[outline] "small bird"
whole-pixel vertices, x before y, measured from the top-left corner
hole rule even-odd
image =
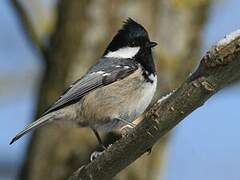
[[[104,146],[98,133],[100,131],[109,132],[115,129],[118,129],[128,124],[132,126],[131,122],[141,115],[149,105],[155,93],[157,82],[157,78],[152,53],[152,48],[156,46],[157,42],[151,42],[148,33],[143,26],[136,22],[129,17],[124,23],[122,27],[113,38],[100,59],[89,70],[84,76],[72,84],[56,102],[38,119],[29,125],[15,136],[10,143],[11,144],[30,131],[48,123],[54,121],[63,121],[72,122],[81,127],[90,127],[96,136],[99,143],[103,148]]]

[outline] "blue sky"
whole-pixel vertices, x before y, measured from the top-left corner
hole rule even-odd
[[[238,111],[240,104],[240,85],[235,85],[220,92],[212,98],[202,107],[198,109],[185,120],[174,130],[168,147],[166,172],[164,174],[164,180],[203,180],[224,180],[228,179],[235,180],[240,180],[240,175],[239,171],[240,163],[240,159],[239,155],[240,149],[240,145],[239,141],[240,137],[240,115]],[[13,175],[17,173],[17,168],[20,164],[24,156],[25,147],[29,137],[24,138],[13,146],[8,146],[9,141],[15,133],[25,126],[27,122],[31,120],[33,115],[36,97],[36,82],[43,67],[40,61],[32,50],[19,28],[15,14],[8,4],[6,0],[0,1],[0,25],[4,24],[0,29],[0,87],[5,87],[0,89],[0,114],[2,119],[2,123],[0,127],[0,167],[7,164],[16,167],[13,171]],[[217,2],[210,10],[210,16],[202,35],[203,39],[202,55],[212,45],[218,40],[230,32],[240,28],[240,21],[239,0],[234,0],[222,1]],[[6,176],[0,170],[0,179]]]
[[[240,102],[240,86],[238,83],[237,85],[224,89],[214,96],[201,107],[186,118],[173,132],[168,149],[168,155],[166,171],[164,175],[164,180],[218,180],[224,180],[228,179],[235,180],[240,180],[240,175],[239,171],[240,163],[240,158],[239,154],[240,150],[240,145],[239,141],[240,135],[240,116],[239,112]],[[229,0],[227,1],[214,1],[218,3],[215,3],[210,10],[210,15],[202,36],[203,38],[203,42],[202,55],[217,41],[227,34],[240,28],[240,21],[239,0]]]

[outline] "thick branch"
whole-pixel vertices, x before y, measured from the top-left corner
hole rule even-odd
[[[89,180],[110,179],[123,169],[142,155],[160,139],[164,135],[174,127],[189,114],[202,105],[208,99],[219,90],[226,86],[228,84],[240,78],[240,31],[236,31],[222,40],[203,57],[198,68],[179,88],[166,98],[158,101],[146,114],[144,119],[132,132],[115,143],[111,146],[98,158],[94,161],[82,167],[75,172],[72,177],[68,178],[71,180]]]
[[[10,1],[17,14],[21,24],[26,36],[33,45],[35,47],[40,51],[41,54],[45,59],[46,55],[46,51],[45,47],[42,42],[40,38],[38,37],[37,32],[36,32],[32,22],[27,12],[19,0],[12,0]]]

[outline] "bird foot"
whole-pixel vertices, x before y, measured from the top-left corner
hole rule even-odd
[[[147,151],[147,155],[150,155],[152,151],[152,147],[148,149],[147,149],[146,153]]]
[[[91,163],[93,161],[97,158],[102,154],[103,154],[104,151],[98,152],[100,151],[95,151],[91,154],[90,159]]]
[[[123,138],[124,137],[125,137],[133,131],[133,127],[129,125],[124,126],[120,131]]]

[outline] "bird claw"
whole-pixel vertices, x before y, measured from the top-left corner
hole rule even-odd
[[[129,133],[133,131],[133,127],[129,125],[127,125],[123,127],[120,131],[122,136],[125,137],[129,134],[131,134]]]
[[[98,152],[100,151],[95,151],[91,154],[90,159],[91,163],[93,161],[101,155],[102,155],[104,151]]]
[[[152,153],[152,152],[152,147],[146,150],[148,156],[149,155]]]

